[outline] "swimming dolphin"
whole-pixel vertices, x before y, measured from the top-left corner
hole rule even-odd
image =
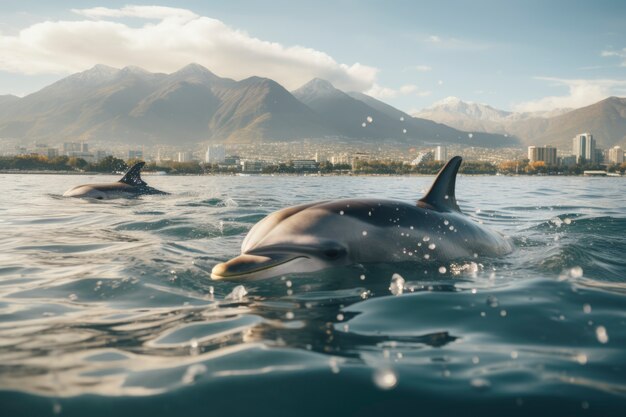
[[[78,197],[83,198],[106,199],[124,197],[129,197],[148,194],[168,194],[148,186],[141,178],[140,171],[146,163],[142,161],[135,164],[131,167],[119,181],[112,183],[90,184],[81,185],[71,188],[62,195],[65,197]]]
[[[383,199],[345,199],[333,201],[324,201],[285,208],[269,215],[252,227],[243,242],[240,255],[226,262],[218,264],[212,269],[211,278],[216,279],[258,278],[274,276],[291,272],[310,272],[335,266],[366,263],[412,261],[435,266],[456,259],[504,255],[514,250],[509,239],[469,218],[460,211],[455,196],[455,180],[462,158],[456,155],[440,171],[429,192],[415,204]]]

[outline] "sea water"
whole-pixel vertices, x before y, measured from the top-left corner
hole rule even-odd
[[[267,214],[284,207],[305,202],[351,197],[372,197],[416,201],[430,187],[433,177],[172,177],[146,177],[149,184],[171,195],[102,201],[61,198],[63,191],[81,183],[115,181],[116,176],[0,175],[0,416],[267,415],[271,416],[432,415],[551,415],[623,415],[626,408],[626,182],[624,178],[460,176],[457,182],[457,197],[462,210],[474,220],[512,237],[517,250],[499,259],[472,257],[451,263],[360,265],[305,274],[296,273],[257,281],[227,282],[210,280],[211,267],[238,254],[245,233]]]

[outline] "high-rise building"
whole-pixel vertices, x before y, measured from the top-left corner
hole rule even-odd
[[[223,163],[225,159],[226,155],[225,149],[223,145],[209,145],[206,152],[205,161],[207,163]]]
[[[609,163],[614,164],[620,164],[624,163],[624,151],[620,146],[616,146],[608,150],[608,159]]]
[[[579,163],[596,163],[597,161],[596,149],[595,140],[591,134],[587,133],[582,133],[573,138],[573,153]]]
[[[446,146],[440,145],[439,145],[435,148],[434,153],[434,161],[440,162],[443,161],[447,161],[447,150]]]
[[[547,145],[542,147],[534,146],[528,146],[528,158],[531,163],[540,161],[545,163],[547,165],[557,165],[557,148]]]
[[[178,162],[191,162],[193,159],[193,153],[188,151],[183,151],[185,152],[178,152],[177,159]]]

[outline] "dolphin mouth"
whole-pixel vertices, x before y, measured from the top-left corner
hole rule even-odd
[[[212,270],[211,274],[211,278],[215,280],[240,278],[258,274],[295,260],[308,257],[303,255],[285,254],[272,254],[271,256],[261,255],[242,254],[226,262],[215,265]]]

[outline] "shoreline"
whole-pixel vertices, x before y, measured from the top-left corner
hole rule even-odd
[[[250,176],[257,177],[272,177],[276,176],[295,177],[429,177],[436,176],[436,173],[430,174],[409,173],[405,174],[386,174],[364,173],[331,173],[317,174],[295,173],[273,173],[269,174],[255,173],[219,173],[199,174],[177,173],[158,174],[149,172],[141,172],[144,177],[158,176],[162,177],[173,176],[203,176],[208,177],[215,176],[224,177],[233,176],[246,177]],[[86,172],[70,171],[40,170],[0,170],[0,174],[11,174],[16,175],[20,174],[33,175],[87,175],[96,176],[100,175],[104,176],[121,175],[117,173],[108,173],[85,171]],[[498,173],[494,174],[484,173],[459,173],[460,176],[494,176],[517,177],[621,177],[626,177],[626,175],[607,173],[606,175],[562,174],[504,174]]]

